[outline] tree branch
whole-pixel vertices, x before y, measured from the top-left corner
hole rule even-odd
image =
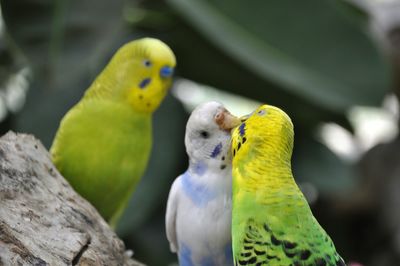
[[[123,243],[110,228],[94,208],[74,191],[68,183],[58,172],[51,162],[49,154],[40,142],[30,135],[9,133],[0,138],[0,265],[130,265],[143,265],[126,256],[125,248]]]

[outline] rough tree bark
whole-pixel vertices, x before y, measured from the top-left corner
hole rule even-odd
[[[54,167],[47,151],[38,140],[31,136],[9,132],[4,136],[0,138],[0,265],[114,265],[141,265],[130,258],[126,254],[124,244],[109,227],[95,209],[85,200],[76,193]]]

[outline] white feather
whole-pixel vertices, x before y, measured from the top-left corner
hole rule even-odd
[[[185,143],[189,159],[189,167],[187,171],[176,179],[171,188],[167,204],[166,221],[166,229],[171,251],[180,254],[180,265],[184,265],[189,255],[192,265],[198,265],[208,263],[207,265],[230,265],[232,257],[228,251],[231,245],[231,191],[232,185],[230,147],[230,135],[218,127],[214,120],[215,114],[224,108],[221,104],[214,102],[208,102],[196,108],[189,118],[186,129]],[[201,131],[209,132],[207,138],[202,137]],[[216,147],[221,143],[221,148]],[[182,259],[183,254],[187,257]]]

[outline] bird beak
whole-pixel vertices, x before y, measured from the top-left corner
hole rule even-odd
[[[230,113],[228,110],[224,109],[222,110],[216,114],[215,119],[215,121],[222,130],[229,131],[236,127],[241,123],[240,119]]]
[[[251,114],[247,114],[249,115],[245,115],[239,118],[240,122],[244,122],[249,118]]]

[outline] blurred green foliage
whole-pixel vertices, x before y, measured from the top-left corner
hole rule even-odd
[[[338,0],[306,0],[300,1],[278,0],[234,1],[222,0],[113,1],[19,0],[0,0],[6,31],[1,38],[0,50],[13,54],[12,58],[19,58],[16,54],[21,53],[34,74],[24,109],[1,123],[2,128],[32,133],[49,146],[62,116],[79,98],[118,47],[128,40],[148,35],[160,38],[168,43],[176,53],[178,62],[177,75],[224,90],[284,108],[293,119],[296,127],[296,144],[293,162],[298,181],[314,184],[321,196],[314,209],[332,236],[344,257],[366,262],[367,252],[352,249],[346,229],[352,225],[342,224],[337,226],[328,218],[335,214],[322,211],[339,194],[349,193],[359,182],[353,165],[344,162],[314,138],[316,126],[323,122],[332,121],[352,129],[346,118],[347,109],[356,105],[377,105],[390,88],[391,81],[389,65],[366,31],[368,19],[364,13],[353,6]],[[166,265],[177,260],[169,251],[164,229],[164,212],[170,184],[185,169],[187,162],[184,150],[183,138],[187,115],[179,101],[170,95],[154,116],[154,147],[148,170],[132,199],[117,231],[124,238],[128,247],[133,249],[137,258],[151,265]],[[10,74],[1,71],[14,69],[12,61],[0,56],[0,83]]]
[[[273,82],[275,86],[261,89],[250,85],[253,81],[242,74],[228,83],[230,90],[259,100],[284,101],[278,97],[270,99],[270,90],[287,91],[303,100],[313,103],[321,110],[341,113],[347,108],[355,104],[378,104],[388,84],[388,72],[382,58],[364,32],[341,14],[333,1],[308,0],[302,1],[281,0],[277,1],[254,1],[250,4],[246,4],[242,1],[229,1],[169,0],[168,2],[197,30],[223,53],[228,55],[252,72],[267,81]],[[235,85],[236,80],[243,80],[241,86]],[[229,72],[225,65],[223,72]],[[205,70],[204,77],[209,80]],[[242,89],[246,87],[246,94]]]

